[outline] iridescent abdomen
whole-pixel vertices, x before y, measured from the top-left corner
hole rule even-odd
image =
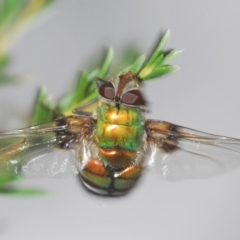
[[[91,159],[81,172],[81,175],[86,186],[99,193],[116,194],[125,192],[133,185],[140,174],[142,169],[142,159],[145,140],[144,125],[143,127],[144,119],[141,110],[132,108],[119,108],[104,103],[99,108],[97,114],[96,132],[93,139],[98,149],[99,159]]]

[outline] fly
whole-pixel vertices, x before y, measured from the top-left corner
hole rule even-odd
[[[161,170],[164,176],[173,173],[170,169],[171,162],[166,161],[166,157],[183,152],[190,154],[191,164],[195,164],[193,168],[197,166],[197,159],[205,159],[207,171],[212,168],[211,159],[219,160],[224,159],[240,159],[240,140],[201,132],[163,121],[146,119],[147,109],[146,102],[141,89],[142,77],[149,73],[153,75],[154,70],[149,61],[141,71],[135,72],[130,70],[108,81],[96,78],[99,96],[97,100],[98,106],[93,113],[84,112],[81,107],[75,110],[74,115],[60,118],[53,121],[23,129],[0,133],[0,168],[17,175],[22,172],[35,171],[39,170],[38,160],[43,156],[47,155],[54,149],[72,150],[76,154],[75,173],[79,173],[83,183],[88,189],[98,194],[111,195],[117,195],[125,193],[133,187],[145,167],[149,164],[153,165],[162,162]],[[72,167],[68,162],[68,157],[62,158],[59,154],[59,159],[54,159],[61,164],[59,172],[63,172]],[[44,160],[49,172],[54,166],[47,162],[52,161],[50,157]],[[184,174],[188,174],[189,169],[184,162],[183,169]],[[162,153],[164,157],[156,157],[156,151]],[[156,67],[156,71],[160,69]]]

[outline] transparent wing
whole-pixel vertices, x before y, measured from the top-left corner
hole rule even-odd
[[[86,133],[86,129],[90,127],[92,119],[90,117],[82,116],[71,117],[61,118],[54,121],[27,128],[23,129],[0,133],[0,173],[17,174],[22,173],[33,176],[47,176],[54,176],[64,174],[68,172],[77,173],[76,162],[71,151],[74,151],[75,146],[81,137]]]
[[[175,125],[171,123],[160,121],[148,120],[146,123],[146,128],[149,144],[149,152],[150,156],[147,164],[155,171],[160,172],[165,179],[174,181],[189,178],[204,178],[213,176],[229,169],[233,169],[240,165],[240,140],[232,138],[214,135],[201,132],[191,129]]]

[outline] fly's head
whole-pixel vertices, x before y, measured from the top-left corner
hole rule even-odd
[[[138,76],[134,73],[130,71],[129,71],[117,77],[116,77],[110,80],[112,81],[107,81],[100,79],[96,79],[96,81],[99,91],[100,98],[104,101],[110,102],[119,108],[122,106],[134,107],[141,108],[145,108],[145,100],[144,100],[142,92],[140,90],[140,81]]]

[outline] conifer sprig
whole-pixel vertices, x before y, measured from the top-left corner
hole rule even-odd
[[[49,97],[44,90],[41,90],[38,95],[34,111],[33,119],[31,124],[36,124],[40,123],[44,121],[48,121],[52,120],[57,117],[62,116],[70,115],[74,109],[80,106],[97,99],[98,97],[98,93],[96,88],[94,79],[95,77],[104,78],[106,75],[109,69],[113,59],[113,50],[111,47],[108,51],[101,67],[95,69],[91,72],[83,71],[77,78],[77,83],[73,90],[68,93],[61,98],[55,105],[49,101]],[[168,51],[164,49],[170,37],[170,31],[168,30],[160,40],[158,45],[149,59],[146,62],[146,56],[142,55],[138,56],[132,64],[122,70],[121,73],[115,74],[118,75],[123,72],[130,71],[137,73],[141,80],[145,81],[153,79],[170,73],[180,69],[176,66],[169,65],[171,64],[169,63],[183,51],[174,49]]]
[[[160,41],[157,47],[147,62],[142,66],[140,71],[138,75],[144,81],[163,76],[164,75],[171,73],[179,69],[179,67],[171,65],[170,64],[171,61],[179,55],[182,51],[183,50],[177,50],[175,49],[168,51],[165,50],[165,47],[170,37],[170,30],[168,30],[164,35]]]

